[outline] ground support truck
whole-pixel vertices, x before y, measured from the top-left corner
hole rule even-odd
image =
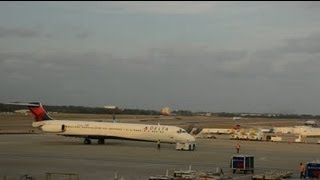
[[[176,150],[193,151],[196,149],[196,144],[194,143],[178,143],[180,142],[176,143]]]

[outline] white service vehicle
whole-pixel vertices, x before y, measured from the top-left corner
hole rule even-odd
[[[196,144],[194,143],[190,143],[186,142],[188,143],[176,143],[176,150],[181,150],[190,151],[194,151],[196,148]]]
[[[271,139],[272,142],[281,142],[282,141],[282,137],[276,136],[272,136]]]

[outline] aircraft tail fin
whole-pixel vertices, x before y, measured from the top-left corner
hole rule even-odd
[[[40,121],[53,120],[47,113],[40,102],[30,102],[26,103],[22,102],[14,102],[12,103],[7,103],[5,104],[14,105],[23,106],[27,106],[31,113],[32,113],[34,120],[38,122]]]

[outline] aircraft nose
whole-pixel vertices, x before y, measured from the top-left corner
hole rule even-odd
[[[195,137],[194,137],[190,135],[190,137],[188,137],[188,142],[194,142],[195,141]]]

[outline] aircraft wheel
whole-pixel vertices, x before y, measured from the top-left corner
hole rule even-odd
[[[103,139],[98,139],[98,144],[105,144],[105,140]]]
[[[84,144],[91,144],[91,140],[87,138],[84,140]]]

